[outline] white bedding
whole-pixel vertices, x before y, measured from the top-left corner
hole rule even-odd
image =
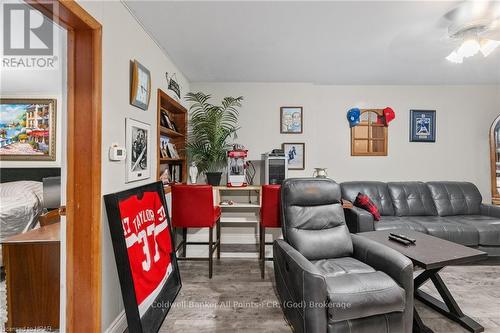
[[[10,236],[28,231],[36,225],[38,217],[42,210],[43,204],[43,186],[42,182],[28,181],[19,181],[0,184],[0,241]]]

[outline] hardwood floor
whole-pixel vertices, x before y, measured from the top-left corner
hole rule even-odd
[[[293,332],[285,321],[275,293],[272,262],[267,263],[266,278],[261,281],[258,263],[256,259],[223,259],[214,263],[214,277],[209,281],[207,263],[180,261],[180,265],[183,287],[160,332],[190,333],[207,332]],[[500,266],[466,266],[464,267],[449,267],[443,271],[442,276],[464,311],[484,326],[487,333],[500,333]],[[419,304],[418,308],[424,322],[437,333],[466,332],[461,327],[435,312]],[[431,288],[425,287],[432,293]]]

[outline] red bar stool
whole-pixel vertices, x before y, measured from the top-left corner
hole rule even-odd
[[[213,266],[213,252],[217,249],[217,259],[220,259],[220,223],[221,210],[219,206],[214,206],[212,185],[172,185],[172,225],[174,229],[174,243],[177,228],[182,228],[183,239],[176,248],[176,253],[182,246],[183,252],[183,256],[178,260],[209,260],[209,278],[212,278]],[[187,242],[187,228],[209,228],[209,242]],[[187,245],[209,245],[209,254],[208,258],[187,258],[186,253]],[[217,238],[215,244],[213,240],[213,230],[215,225]]]
[[[262,192],[260,216],[260,247],[259,256],[261,267],[261,278],[264,278],[265,272],[265,261],[273,261],[272,257],[265,258],[265,245],[272,245],[272,242],[265,242],[265,228],[281,228],[280,209],[280,185],[262,185]]]

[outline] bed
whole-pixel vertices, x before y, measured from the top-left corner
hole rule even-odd
[[[0,241],[13,235],[25,232],[31,229],[36,225],[38,217],[42,211],[43,207],[43,183],[36,181],[14,181],[0,184]]]
[[[0,168],[0,241],[6,238],[16,234],[25,232],[33,228],[37,223],[37,219],[44,207],[44,191],[43,180],[49,177],[60,177],[60,168]]]

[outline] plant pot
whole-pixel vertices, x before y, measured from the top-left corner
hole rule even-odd
[[[215,186],[219,186],[220,184],[222,173],[223,172],[206,172],[207,182],[210,185]]]

